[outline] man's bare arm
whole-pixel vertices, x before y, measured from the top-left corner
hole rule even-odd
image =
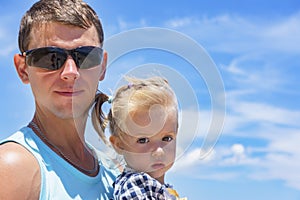
[[[37,200],[39,199],[41,179],[40,174],[40,170],[38,162],[32,154],[19,144],[13,142],[10,142],[0,145],[0,199],[10,200],[23,199]]]

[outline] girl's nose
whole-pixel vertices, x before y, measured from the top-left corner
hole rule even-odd
[[[155,157],[162,157],[164,155],[164,151],[162,147],[158,147],[152,152],[152,156]]]

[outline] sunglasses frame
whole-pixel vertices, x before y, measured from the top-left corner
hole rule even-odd
[[[25,63],[29,66],[37,67],[50,70],[57,70],[63,67],[69,55],[70,55],[76,64],[77,68],[82,69],[88,69],[96,66],[101,64],[103,57],[103,50],[101,47],[91,46],[81,46],[74,49],[66,49],[58,47],[52,46],[48,46],[50,47],[45,47],[37,48],[25,51],[21,55],[25,57]],[[48,60],[45,61],[48,63],[39,63],[42,58],[47,57],[45,56],[49,56]],[[52,58],[50,59],[51,54],[52,54]]]

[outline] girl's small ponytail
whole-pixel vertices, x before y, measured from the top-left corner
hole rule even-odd
[[[105,144],[109,144],[109,142],[107,140],[104,132],[106,127],[108,123],[108,119],[107,118],[102,110],[102,106],[105,102],[109,101],[109,96],[103,93],[97,93],[95,97],[95,102],[94,106],[92,110],[92,122],[93,126],[98,134]]]

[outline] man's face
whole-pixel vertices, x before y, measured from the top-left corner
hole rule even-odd
[[[103,79],[105,71],[105,65],[100,65],[87,69],[79,69],[70,55],[68,58],[61,68],[53,71],[32,66],[28,66],[27,70],[30,85],[31,85],[34,96],[37,109],[50,116],[54,116],[65,119],[76,118],[85,115],[95,96],[99,80]],[[99,47],[100,45],[96,29],[93,26],[88,29],[83,29],[78,27],[56,23],[48,23],[32,29],[31,40],[28,48],[31,49],[42,47],[53,46],[68,49],[73,49],[82,46],[95,46]]]

